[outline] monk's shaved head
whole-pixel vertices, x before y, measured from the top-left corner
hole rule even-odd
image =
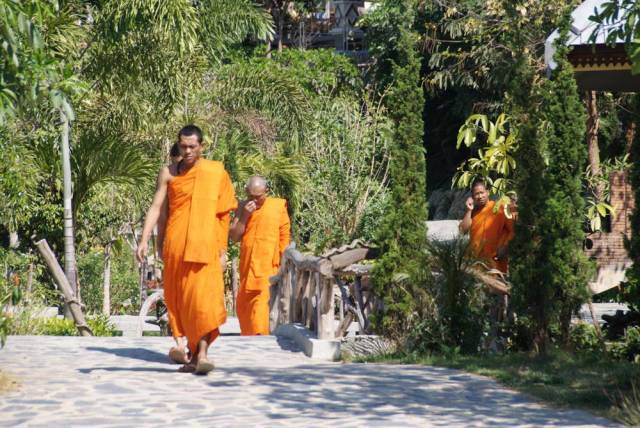
[[[257,176],[251,176],[247,181],[245,188],[247,191],[253,194],[259,193],[266,192],[267,188],[267,181],[264,177],[255,175]]]

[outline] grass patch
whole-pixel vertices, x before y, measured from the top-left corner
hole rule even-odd
[[[7,372],[0,370],[0,395],[4,394],[13,390],[17,388],[18,382],[10,375]]]
[[[574,354],[554,349],[547,357],[534,357],[525,353],[514,353],[502,355],[483,355],[479,356],[461,355],[434,355],[422,356],[400,355],[376,356],[356,361],[365,362],[415,364],[439,366],[458,369],[492,378],[503,385],[531,395],[554,406],[583,409],[602,416],[617,420],[624,420],[619,407],[622,397],[630,397],[634,396],[633,385],[640,386],[640,365],[625,361],[613,360],[605,355],[596,353],[584,354]]]

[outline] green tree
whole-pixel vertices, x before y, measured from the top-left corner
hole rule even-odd
[[[629,257],[634,263],[626,272],[627,281],[624,285],[623,298],[636,310],[640,310],[640,203],[636,202],[640,200],[640,138],[637,134],[631,146],[631,167],[629,171],[629,177],[636,203],[634,210],[629,219],[631,224],[631,233],[630,238],[626,240],[625,244]],[[633,109],[636,114],[640,113],[640,95],[637,93],[634,97]]]
[[[516,238],[511,247],[513,264],[512,268],[513,298],[517,312],[533,320],[533,349],[539,353],[546,353],[550,326],[559,322],[564,340],[568,340],[568,332],[571,315],[587,298],[587,281],[592,272],[581,247],[584,236],[582,221],[584,203],[581,194],[581,175],[586,159],[586,149],[582,142],[585,132],[585,111],[578,95],[572,68],[566,58],[568,50],[565,45],[570,23],[568,18],[562,22],[556,57],[558,65],[551,80],[544,81],[540,86],[531,86],[533,71],[520,58],[520,77],[529,84],[516,80],[513,101],[519,128],[520,142],[516,157],[518,163],[516,186],[519,199],[519,217],[516,226]],[[533,89],[528,95],[525,91],[528,87]]]
[[[389,172],[391,204],[384,216],[378,236],[382,254],[373,273],[375,292],[381,297],[384,308],[383,316],[377,320],[377,328],[383,333],[400,340],[406,335],[409,327],[419,319],[427,297],[428,271],[426,256],[426,222],[427,216],[425,196],[425,157],[422,143],[423,129],[422,111],[424,104],[424,97],[420,82],[420,60],[417,54],[417,36],[413,31],[415,2],[408,0],[389,0],[381,3],[371,14],[367,21],[372,48],[371,54],[375,58],[377,75],[391,85],[384,99],[391,121],[390,168]]]

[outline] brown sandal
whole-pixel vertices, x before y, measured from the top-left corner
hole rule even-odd
[[[200,375],[205,375],[212,371],[215,367],[213,363],[207,360],[203,360],[205,361],[199,361],[196,366],[195,368],[195,372],[193,373]]]
[[[185,364],[179,368],[178,371],[178,372],[183,373],[192,373],[196,372],[196,366],[195,366],[192,364]]]
[[[178,364],[182,364],[187,365],[190,361],[187,355],[185,350],[176,347],[172,347],[170,350],[168,355],[170,359],[174,362]]]

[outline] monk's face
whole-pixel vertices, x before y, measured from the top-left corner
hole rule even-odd
[[[190,136],[180,136],[180,139],[178,143],[179,147],[180,154],[182,158],[183,163],[187,165],[193,165],[199,158],[202,152],[202,144],[198,140],[198,138],[195,134]]]
[[[267,195],[267,189],[263,186],[252,186],[246,189],[247,199],[255,203],[257,209],[261,207],[264,203],[266,199]]]
[[[472,190],[472,197],[474,201],[474,205],[478,208],[481,208],[485,206],[488,200],[488,193],[485,186],[481,184],[477,184]]]

